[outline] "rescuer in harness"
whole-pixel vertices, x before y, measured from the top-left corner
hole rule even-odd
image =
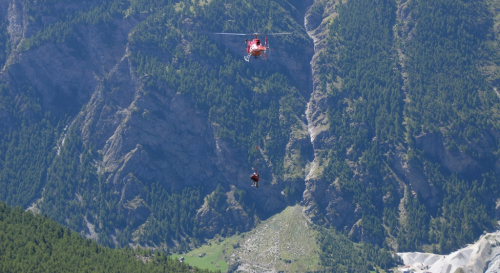
[[[251,176],[250,178],[253,182],[253,185],[251,186],[256,186],[254,187],[258,188],[258,184],[260,177],[260,176],[256,170]]]

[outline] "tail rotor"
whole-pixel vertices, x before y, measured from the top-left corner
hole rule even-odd
[[[265,38],[265,46],[264,59],[268,58],[267,57],[267,51],[270,51],[274,49],[271,49],[269,45],[267,39],[267,35]]]
[[[267,59],[267,51],[268,49],[267,36],[265,36],[265,47],[266,51],[264,53],[264,58]]]

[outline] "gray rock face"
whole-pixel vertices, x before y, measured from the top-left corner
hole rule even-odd
[[[315,221],[331,224],[340,229],[345,229],[349,230],[356,223],[357,219],[360,215],[355,211],[356,207],[342,197],[341,191],[339,187],[329,181],[325,181],[320,178],[324,167],[319,161],[317,157],[321,151],[330,147],[331,143],[336,137],[329,134],[328,119],[326,113],[330,102],[326,90],[322,90],[319,85],[320,82],[318,73],[319,67],[320,54],[325,46],[326,40],[328,19],[333,18],[337,15],[334,9],[337,1],[315,1],[306,14],[305,19],[305,27],[314,42],[315,54],[312,59],[311,63],[313,78],[313,90],[306,110],[306,114],[308,123],[308,131],[314,150],[315,158],[309,167],[309,170],[305,178],[306,186],[303,196],[302,204],[305,208],[306,215]],[[318,14],[318,10],[323,11],[323,14]],[[319,8],[314,8],[318,5],[322,6]]]
[[[370,233],[366,231],[364,227],[362,226],[361,221],[358,221],[357,223],[353,225],[348,235],[351,240],[358,242],[365,242],[373,244],[380,244],[381,242],[381,238],[373,238]]]
[[[116,41],[113,46],[107,46],[101,33],[104,29],[99,29],[95,26],[85,26],[79,25],[74,34],[73,48],[63,44],[48,43],[24,52],[19,46],[26,33],[36,32],[39,26],[31,24],[27,19],[22,1],[11,1],[8,12],[9,24],[8,28],[12,51],[6,63],[5,72],[0,75],[14,89],[19,88],[24,84],[28,83],[39,93],[44,109],[58,115],[68,114],[76,115],[84,104],[88,102],[91,95],[99,84],[100,79],[112,68],[123,55],[128,34],[135,23],[127,20],[114,22],[106,27],[117,26],[112,34],[112,38]]]
[[[131,173],[123,179],[123,185],[121,189],[121,197],[118,206],[118,210],[126,210],[127,220],[133,224],[132,227],[136,228],[147,220],[151,213],[147,205],[144,201],[145,197],[143,193],[145,186]]]
[[[303,196],[303,204],[306,205],[305,212],[312,220],[318,223],[328,224],[333,226],[340,230],[350,230],[352,226],[356,223],[361,216],[362,212],[360,209],[342,197],[342,193],[338,185],[333,184],[329,185],[324,181],[309,180],[306,184],[306,189]]]
[[[401,150],[397,150],[393,156],[393,165],[392,167],[395,173],[398,177],[400,179],[410,186],[410,189],[419,194],[424,200],[431,208],[436,208],[438,201],[438,191],[435,186],[431,182],[423,170],[415,166],[409,162],[406,158],[406,154]],[[405,184],[398,185],[399,189],[399,195],[401,199],[404,194],[403,192]]]
[[[373,241],[364,232],[362,227],[357,224],[362,215],[362,209],[353,204],[350,200],[345,199],[338,181],[327,181],[322,178],[323,171],[328,164],[328,159],[321,156],[322,151],[328,151],[336,141],[343,137],[332,135],[329,129],[329,121],[327,115],[328,108],[335,104],[326,90],[321,87],[319,73],[320,69],[330,70],[333,64],[323,63],[322,54],[327,45],[328,23],[338,15],[336,8],[340,1],[329,0],[331,1],[315,1],[306,14],[305,21],[305,27],[314,42],[315,48],[315,54],[312,59],[311,63],[313,78],[313,90],[309,101],[307,105],[306,114],[308,122],[308,131],[314,148],[315,160],[310,164],[308,172],[305,178],[306,186],[303,196],[302,204],[305,208],[306,215],[317,222],[333,226],[339,230],[349,231],[353,240]],[[357,178],[368,184],[359,172]],[[337,88],[341,87],[341,82],[335,83]],[[364,126],[362,123],[352,126]],[[349,163],[356,169],[356,164]],[[348,151],[346,159],[350,156]]]
[[[231,234],[237,231],[246,231],[251,229],[254,225],[256,220],[247,214],[239,203],[235,200],[234,193],[235,186],[231,186],[231,191],[228,192],[226,201],[224,205],[224,209],[221,214],[219,209],[212,208],[207,201],[211,195],[207,196],[203,205],[197,212],[196,219],[202,228],[201,232],[209,239],[219,233],[227,233]]]
[[[445,148],[443,138],[432,133],[423,134],[415,138],[416,144],[418,148],[424,151],[433,158],[443,163],[443,164],[450,172],[457,173],[463,173],[469,171],[477,170],[480,166],[479,163],[470,156],[457,149],[451,150]],[[483,148],[476,145],[472,145],[471,143],[467,143],[468,147],[473,147],[475,151],[479,152],[481,154],[486,154]],[[484,144],[493,144],[488,141]]]

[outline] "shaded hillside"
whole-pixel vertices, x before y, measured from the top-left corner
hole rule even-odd
[[[89,239],[84,239],[76,233],[65,228],[44,216],[35,216],[29,212],[23,212],[20,208],[12,209],[0,202],[0,253],[0,268],[5,272],[111,272],[212,272],[207,270],[200,270],[170,258],[160,252],[153,254],[149,251],[135,251],[129,248],[121,250],[114,250],[101,246]]]

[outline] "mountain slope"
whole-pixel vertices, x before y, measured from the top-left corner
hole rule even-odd
[[[315,40],[316,52],[313,62],[314,89],[308,109],[309,129],[315,150],[315,166],[306,179],[306,190],[303,202],[308,208],[309,216],[318,221],[325,221],[350,233],[351,239],[387,244],[398,250],[426,249],[445,252],[466,242],[470,242],[484,230],[495,226],[495,202],[498,197],[498,129],[498,99],[495,94],[496,83],[478,67],[486,63],[497,66],[495,57],[498,51],[492,25],[494,14],[488,7],[491,2],[481,2],[472,10],[467,1],[437,1],[429,2],[405,1],[360,1],[341,4],[337,1],[316,1],[308,15],[310,24],[308,30]]]
[[[89,239],[85,240],[76,233],[65,228],[44,216],[35,216],[29,212],[23,212],[20,208],[13,209],[0,202],[0,250],[2,254],[0,258],[0,266],[3,272],[73,272],[77,271],[96,272],[211,272],[190,267],[170,258],[160,252],[153,254],[149,251],[135,251],[130,249],[114,250],[101,246]]]
[[[188,1],[176,3],[149,2],[132,4],[118,1],[65,4],[57,2],[50,3],[11,2],[8,16],[19,31],[10,30],[13,52],[2,76],[7,85],[5,93],[14,99],[13,90],[32,90],[34,119],[30,120],[27,111],[14,109],[6,115],[5,124],[16,130],[24,119],[37,124],[43,112],[51,112],[49,131],[55,130],[60,137],[46,140],[58,150],[49,152],[35,171],[43,172],[35,189],[28,194],[13,191],[4,197],[23,196],[23,200],[11,204],[27,206],[33,202],[40,211],[91,236],[89,225],[93,225],[101,243],[112,245],[132,243],[159,245],[180,245],[183,238],[213,236],[214,232],[234,232],[236,226],[246,230],[254,225],[252,220],[232,220],[229,226],[199,227],[203,214],[194,218],[206,195],[215,190],[219,182],[227,192],[235,184],[241,195],[251,189],[249,183],[242,184],[255,161],[265,179],[266,195],[247,195],[244,211],[257,204],[258,217],[266,218],[300,197],[300,180],[306,159],[288,154],[286,147],[293,153],[310,153],[301,112],[305,104],[304,96],[308,78],[301,68],[302,57],[290,58],[286,55],[301,52],[295,45],[308,44],[305,33],[288,37],[288,46],[276,38],[276,45],[285,49],[273,55],[291,67],[276,73],[279,64],[251,68],[233,53],[234,39],[222,40],[208,33],[219,31],[242,31],[224,23],[235,13],[243,20],[255,20],[253,12],[240,8],[245,5],[224,5],[224,1],[215,1],[207,5],[198,4],[188,9]],[[279,0],[270,14],[261,14],[261,21],[279,17],[271,31],[280,31],[299,26],[294,20],[299,14],[296,7]],[[16,187],[27,183],[24,173],[16,173],[19,182],[11,184],[6,177],[3,183]],[[254,9],[267,8],[268,2],[254,2]],[[15,137],[5,137],[6,150]],[[27,155],[34,151],[28,146],[21,152]],[[216,208],[223,220],[225,209]],[[84,68],[74,73],[69,66]],[[254,145],[259,146],[259,154],[254,156]],[[169,210],[173,206],[181,206],[181,211]],[[285,187],[290,196],[279,194]],[[15,84],[23,78],[27,86]],[[212,17],[213,13],[227,14],[222,17]],[[71,111],[82,108],[80,114]],[[66,9],[68,15],[59,14]],[[296,137],[289,139],[292,131]],[[266,205],[263,200],[273,201]]]
[[[159,1],[51,1],[0,0],[0,127],[0,188],[0,198],[10,204],[38,211],[108,246],[145,246],[182,252],[218,234],[225,236],[253,229],[258,223],[300,202],[312,222],[343,231],[352,241],[373,243],[388,249],[445,252],[472,241],[485,230],[496,226],[500,163],[499,159],[498,76],[499,59],[498,1],[480,1],[473,6],[467,1],[343,1],[325,0],[307,1],[265,0]],[[214,32],[293,32],[292,36],[272,37],[273,52],[267,62],[244,62],[244,45],[242,37],[218,36]],[[262,176],[261,188],[252,188],[248,176],[256,166]]]

